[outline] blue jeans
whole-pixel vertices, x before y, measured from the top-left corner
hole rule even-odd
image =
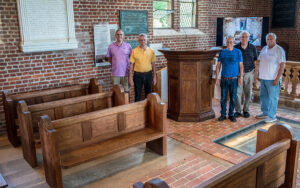
[[[261,80],[260,91],[260,100],[261,110],[263,113],[265,115],[271,118],[275,118],[276,116],[277,107],[279,98],[281,79],[276,86],[273,86],[273,84],[274,80]]]
[[[229,80],[223,79],[221,79],[221,85],[220,83],[221,89],[221,116],[227,117],[226,116],[227,98],[228,91],[229,89],[230,100],[229,107],[229,111],[228,116],[232,116],[235,114],[233,114],[236,101],[237,91],[238,83],[238,79],[236,78],[234,79]]]

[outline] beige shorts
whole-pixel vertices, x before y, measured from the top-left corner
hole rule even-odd
[[[125,92],[129,92],[129,89],[128,76],[122,77],[116,76],[112,76],[112,79],[113,85],[122,85],[124,88]]]

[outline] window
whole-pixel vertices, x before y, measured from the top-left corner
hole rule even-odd
[[[173,6],[172,3],[173,0],[154,0],[153,3],[153,27],[156,28],[171,28],[172,26],[172,16],[174,12],[172,9]]]
[[[180,0],[180,26],[181,28],[186,27],[196,27],[196,0]]]

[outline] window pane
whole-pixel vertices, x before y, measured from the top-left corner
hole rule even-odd
[[[154,0],[153,5],[154,10],[168,10],[168,2],[166,1],[155,1]]]
[[[196,1],[194,0],[180,0],[180,2],[184,2],[193,3]]]
[[[158,1],[153,1],[153,24],[154,28],[170,28],[172,24],[172,16],[173,10],[171,10],[172,6],[172,0],[159,0],[161,1],[156,0]]]
[[[180,27],[195,27],[196,13],[196,4],[194,0],[180,0]]]
[[[192,15],[193,13],[193,3],[181,3],[180,6],[180,14],[188,14]]]
[[[180,27],[191,27],[194,26],[190,23],[192,23],[192,16],[186,15],[181,15],[180,18]]]

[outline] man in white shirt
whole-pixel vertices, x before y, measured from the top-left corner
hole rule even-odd
[[[265,122],[272,122],[276,121],[276,114],[279,97],[280,91],[281,77],[284,71],[286,59],[285,53],[282,47],[276,44],[276,36],[273,32],[266,35],[267,45],[262,50],[258,58],[260,60],[259,67],[259,71],[258,76],[261,83],[260,86],[260,99],[261,109],[262,113],[256,116],[256,118],[265,119]]]

